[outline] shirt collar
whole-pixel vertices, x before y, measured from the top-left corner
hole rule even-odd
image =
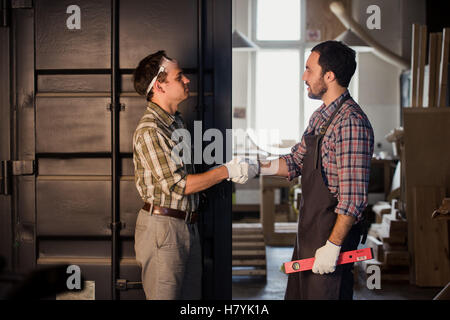
[[[150,100],[147,107],[147,110],[152,113],[168,127],[169,127],[175,122],[175,118],[179,113],[180,112],[176,111],[175,115],[172,115],[163,109],[158,105]]]
[[[327,106],[325,106],[325,104],[322,105],[320,109],[320,113],[325,120],[329,119],[337,107],[340,103],[346,100],[350,97],[349,91],[347,89],[345,92],[330,104]]]

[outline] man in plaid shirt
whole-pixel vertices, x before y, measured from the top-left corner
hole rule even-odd
[[[193,164],[194,154],[183,155],[174,151],[179,143],[177,131],[186,129],[177,105],[189,97],[189,79],[185,76],[175,60],[170,59],[162,50],[143,58],[134,72],[134,86],[137,92],[146,98],[148,104],[133,136],[133,157],[136,187],[145,205],[139,212],[136,223],[135,238],[136,260],[142,269],[142,279],[144,291],[147,299],[201,299],[201,279],[202,275],[200,242],[196,223],[197,219],[198,193],[226,179],[243,184],[249,177],[249,164],[235,159],[223,165],[203,173],[195,174]]]
[[[323,105],[314,112],[300,142],[293,147],[290,153],[270,162],[260,162],[260,174],[284,176],[291,180],[295,177],[302,176],[302,200],[299,217],[297,239],[292,260],[316,257],[312,271],[290,274],[285,299],[352,299],[353,287],[352,264],[336,267],[336,262],[341,251],[355,250],[360,240],[360,222],[368,200],[368,188],[371,158],[373,154],[374,136],[372,127],[365,113],[352,98],[347,88],[356,68],[355,52],[340,42],[326,41],[313,48],[306,64],[306,69],[303,76],[310,98],[323,100]]]

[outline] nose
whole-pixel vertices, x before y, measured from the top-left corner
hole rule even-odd
[[[183,75],[184,80],[183,78],[183,80],[185,84],[189,84],[190,82],[189,78],[187,76]]]
[[[307,72],[304,72],[302,78],[303,81],[306,81],[307,80],[306,73]]]

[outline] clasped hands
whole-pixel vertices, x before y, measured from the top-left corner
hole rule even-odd
[[[254,177],[258,174],[259,170],[259,163],[258,161],[246,158],[233,158],[232,160],[224,164],[228,171],[229,176],[227,180],[230,180],[236,183],[243,184],[247,182],[249,178],[250,179]]]

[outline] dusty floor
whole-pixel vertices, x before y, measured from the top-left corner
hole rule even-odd
[[[279,300],[283,299],[287,280],[287,276],[279,270],[283,262],[290,261],[293,248],[289,247],[266,247],[267,271],[267,282],[264,278],[242,277],[233,277],[232,291],[233,299],[241,300]],[[354,300],[431,300],[442,288],[421,288],[404,283],[381,283],[381,289],[369,290],[366,285],[366,275],[359,273],[359,282],[355,284],[354,295]]]

